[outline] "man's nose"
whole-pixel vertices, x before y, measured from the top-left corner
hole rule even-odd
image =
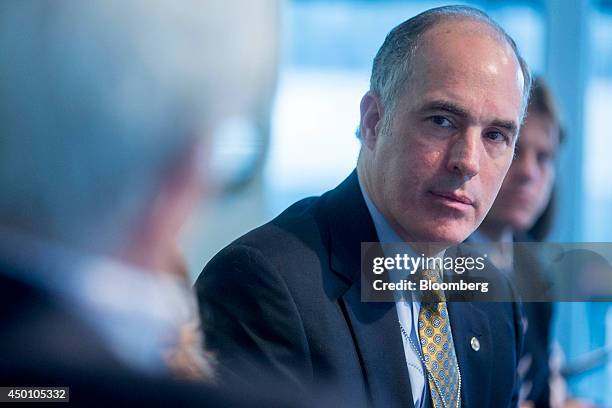
[[[467,179],[474,177],[479,171],[480,155],[482,143],[479,129],[468,129],[459,136],[453,143],[450,150],[450,155],[448,163],[448,170],[453,173],[458,174]]]

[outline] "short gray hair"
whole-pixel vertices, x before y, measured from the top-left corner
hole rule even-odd
[[[491,28],[512,47],[520,66],[524,78],[523,93],[523,116],[528,101],[531,85],[531,76],[528,66],[521,55],[515,42],[498,24],[485,13],[475,8],[467,6],[444,6],[428,10],[409,19],[392,29],[389,33],[374,59],[370,82],[370,90],[378,94],[385,109],[385,119],[389,118],[394,109],[399,96],[404,90],[411,75],[414,55],[419,41],[425,32],[444,21],[465,19],[480,22]]]
[[[143,211],[151,202],[162,178],[194,146],[205,131],[210,131],[218,118],[241,108],[260,73],[257,61],[268,58],[253,44],[266,36],[259,31],[267,29],[247,24],[249,32],[233,19],[247,8],[258,19],[258,9],[238,0],[192,0],[176,2],[164,0],[61,0],[52,1],[3,0],[0,8],[0,104],[0,225],[63,240],[98,240],[102,244],[120,245],[141,221]]]

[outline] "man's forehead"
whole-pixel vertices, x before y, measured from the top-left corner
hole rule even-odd
[[[492,33],[493,29],[489,27],[482,28],[483,23],[462,22],[464,23],[442,23],[426,32],[416,51],[412,63],[412,72],[407,91],[413,101],[423,102],[422,98],[433,99],[447,99],[469,108],[477,105],[496,112],[507,120],[511,119],[517,121],[522,112],[523,96],[523,80],[521,68],[511,47]],[[489,32],[483,36],[483,30]]]
[[[483,59],[482,66],[493,73],[498,71],[505,66],[520,70],[518,60],[510,44],[494,29],[480,22],[466,21],[450,21],[440,23],[425,32],[420,39],[414,56],[413,65],[417,66],[424,64],[431,68],[441,65],[462,63],[464,59],[472,60]]]

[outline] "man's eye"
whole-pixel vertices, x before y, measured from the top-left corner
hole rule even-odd
[[[446,117],[442,116],[432,116],[430,119],[433,123],[439,126],[449,128],[453,127],[453,124]]]
[[[501,132],[488,132],[486,135],[487,138],[493,141],[500,142],[507,141],[508,139],[506,135]]]

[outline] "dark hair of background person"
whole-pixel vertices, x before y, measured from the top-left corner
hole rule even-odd
[[[542,77],[536,76],[534,78],[527,110],[527,115],[536,114],[547,116],[554,122],[558,130],[558,139],[559,145],[563,144],[566,137],[562,124],[558,109],[551,91],[549,87]],[[556,201],[557,189],[555,185],[552,192],[548,203],[542,214],[538,218],[532,227],[528,231],[529,236],[538,241],[543,241],[551,231],[554,220],[556,209]]]

